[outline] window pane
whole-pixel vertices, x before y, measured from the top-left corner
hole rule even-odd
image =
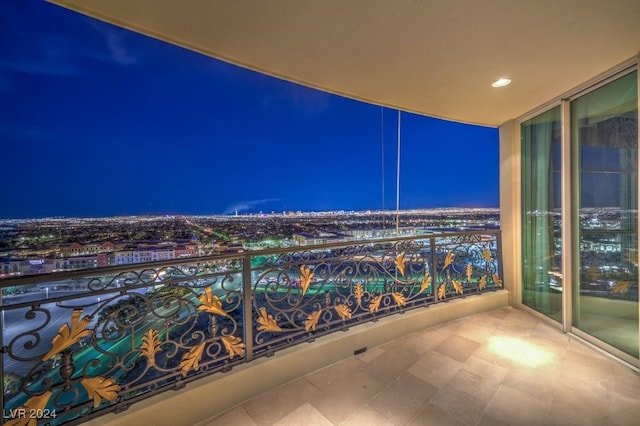
[[[522,303],[561,322],[562,312],[561,246],[561,209],[560,172],[561,156],[560,143],[561,139],[560,106],[521,124],[522,159],[523,265],[523,280]]]
[[[573,154],[572,163],[577,186],[574,196],[578,208],[576,241],[580,250],[574,261],[574,269],[578,282],[573,291],[573,316],[574,326],[634,356],[638,356],[638,290],[637,169],[638,125],[637,74],[633,72],[572,102],[571,108]]]

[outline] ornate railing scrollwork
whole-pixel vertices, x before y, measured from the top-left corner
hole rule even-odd
[[[121,410],[132,403],[168,389],[177,389],[205,375],[228,371],[234,366],[317,337],[389,315],[501,287],[499,231],[484,231],[466,234],[445,234],[239,253],[215,257],[191,258],[152,264],[120,266],[86,271],[86,275],[58,273],[29,278],[23,294],[3,296],[2,365],[4,392],[5,425],[31,424],[18,413],[38,413],[40,417],[32,421],[52,424],[75,424],[107,412]],[[25,277],[0,281],[2,288],[20,286]]]

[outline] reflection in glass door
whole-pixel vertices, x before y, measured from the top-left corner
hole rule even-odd
[[[563,286],[561,270],[561,175],[561,115],[559,106],[521,124],[522,179],[523,267],[522,303],[558,321],[562,321],[562,292]]]
[[[638,356],[638,219],[637,215],[638,203],[638,117],[637,72],[633,72],[578,98],[571,102],[571,126],[573,193],[573,235],[574,253],[573,266],[574,282],[572,295],[573,307],[573,326],[631,355]]]

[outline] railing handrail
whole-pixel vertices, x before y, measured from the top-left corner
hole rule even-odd
[[[501,229],[448,232],[403,236],[396,236],[380,238],[363,239],[330,243],[304,245],[282,248],[274,248],[254,250],[247,250],[240,253],[227,253],[194,257],[188,257],[177,259],[139,263],[132,263],[91,268],[36,274],[0,278],[0,289],[8,287],[59,281],[90,276],[117,274],[122,272],[139,271],[177,266],[187,263],[191,264],[199,262],[220,261],[236,259],[242,259],[247,256],[251,257],[296,252],[302,250],[317,250],[373,244],[393,243],[402,241],[484,234],[495,234],[500,236]]]

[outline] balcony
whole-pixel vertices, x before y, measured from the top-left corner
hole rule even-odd
[[[4,424],[23,424],[30,412],[49,424],[77,424],[92,420],[102,425],[112,417],[98,417],[111,412],[124,412],[115,418],[125,421],[151,404],[167,408],[180,400],[179,395],[201,400],[203,393],[214,392],[217,396],[186,423],[205,420],[247,399],[330,364],[430,326],[476,313],[507,306],[508,292],[502,289],[499,230],[406,237],[252,252],[14,278],[2,280]],[[154,410],[161,420],[165,409]]]

